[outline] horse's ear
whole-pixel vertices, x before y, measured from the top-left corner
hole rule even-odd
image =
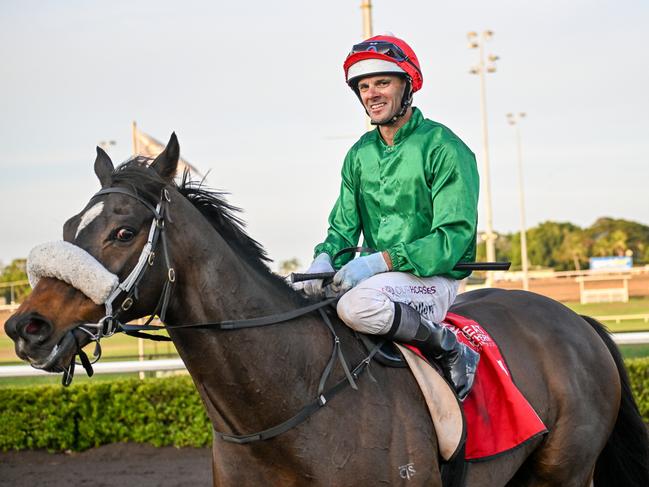
[[[111,176],[114,170],[113,164],[110,158],[106,152],[101,148],[97,146],[97,156],[94,165],[94,170],[100,182],[102,187],[106,187],[110,184],[111,180]]]
[[[168,181],[172,180],[175,176],[179,159],[179,144],[175,132],[172,133],[168,143],[163,152],[159,154],[151,164],[150,167],[154,169],[164,179]]]

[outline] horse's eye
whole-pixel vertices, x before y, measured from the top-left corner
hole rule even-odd
[[[115,239],[122,242],[127,242],[131,240],[132,240],[135,235],[135,231],[132,229],[127,227],[123,227],[118,229],[117,229],[114,235],[115,235]]]

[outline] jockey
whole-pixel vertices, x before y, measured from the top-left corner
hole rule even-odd
[[[417,346],[428,359],[437,362],[461,399],[470,391],[480,355],[459,342],[449,328],[439,325],[456,296],[459,283],[470,272],[453,270],[456,263],[475,261],[479,180],[474,154],[456,135],[443,125],[425,118],[419,109],[412,106],[412,95],[422,87],[423,79],[417,56],[406,42],[391,35],[373,37],[353,46],[343,65],[347,83],[360,100],[375,129],[364,134],[348,152],[343,164],[340,194],[329,216],[329,229],[325,240],[314,248],[315,258],[307,272],[331,272],[338,268],[330,288],[341,297],[336,307],[341,319],[354,330],[364,333],[384,335],[388,339]],[[365,245],[378,251],[352,260],[346,254],[333,263],[333,256],[342,249],[356,246],[362,232]],[[304,282],[304,293],[314,297],[323,296],[322,279]]]

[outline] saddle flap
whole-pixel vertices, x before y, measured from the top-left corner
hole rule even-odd
[[[431,416],[437,437],[440,456],[446,461],[453,459],[462,449],[466,434],[464,417],[460,403],[455,393],[443,377],[429,364],[403,345],[395,344],[401,352],[420,387]]]

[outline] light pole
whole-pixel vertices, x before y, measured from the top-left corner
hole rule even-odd
[[[469,73],[479,75],[480,83],[480,99],[482,126],[483,158],[483,170],[484,174],[482,179],[484,183],[485,197],[486,229],[485,234],[487,261],[492,262],[496,260],[495,251],[495,242],[496,236],[493,231],[493,223],[491,197],[490,172],[489,167],[488,133],[486,107],[486,103],[485,72],[492,73],[496,71],[495,63],[499,58],[491,53],[488,57],[488,64],[485,63],[484,52],[484,43],[493,37],[493,31],[487,30],[480,35],[475,32],[469,32],[467,35],[470,49],[479,49],[479,64],[471,69]],[[491,272],[487,272],[487,286],[491,286],[493,277]]]
[[[363,23],[363,40],[367,39],[372,37],[372,9],[371,0],[362,0],[360,7],[362,11]]]
[[[529,290],[528,259],[527,252],[526,231],[525,212],[524,193],[523,176],[522,153],[522,148],[520,130],[519,124],[526,115],[523,111],[516,114],[508,113],[506,116],[508,123],[514,127],[516,136],[518,163],[519,193],[520,215],[520,221],[521,229],[520,234],[521,256],[523,279],[523,286],[524,290]]]
[[[361,0],[361,6],[363,26],[363,41],[373,36],[372,13],[372,7],[371,0]],[[369,131],[373,129],[369,115],[365,117],[366,124],[366,130]]]

